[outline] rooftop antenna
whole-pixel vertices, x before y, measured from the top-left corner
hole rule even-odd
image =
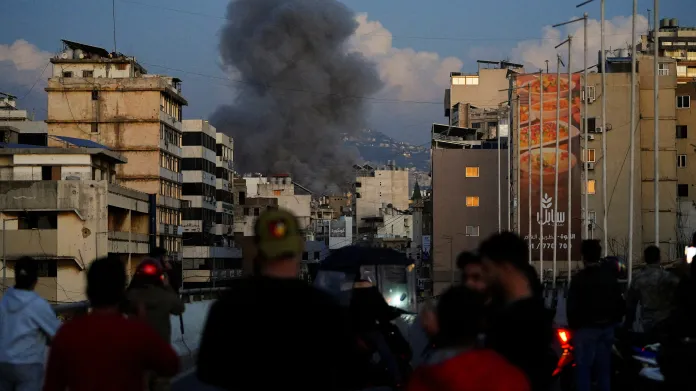
[[[114,52],[117,52],[116,37],[116,28],[115,9],[115,0],[112,0],[112,13],[113,33],[113,40]]]
[[[546,73],[549,73],[549,60],[545,60],[546,66]]]

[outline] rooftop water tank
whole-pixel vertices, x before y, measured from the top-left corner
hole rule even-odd
[[[675,28],[679,26],[678,23],[678,19],[674,18],[673,18],[671,19],[670,20],[670,27],[675,27]]]

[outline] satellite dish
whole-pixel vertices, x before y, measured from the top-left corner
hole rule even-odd
[[[86,58],[85,57],[84,53],[80,52],[79,54],[79,58],[82,59]]]
[[[61,54],[61,58],[64,59],[68,59],[68,53],[64,52],[62,53]]]

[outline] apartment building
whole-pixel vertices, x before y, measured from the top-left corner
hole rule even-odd
[[[23,256],[32,256],[39,265],[40,275],[36,291],[47,300],[59,303],[85,300],[85,272],[94,259],[109,256],[120,257],[131,273],[149,251],[150,221],[155,216],[147,194],[119,186],[116,174],[117,166],[127,162],[125,158],[101,145],[89,141],[57,137],[69,147],[43,147],[5,144],[0,150],[0,215],[5,231],[1,231],[0,240],[8,265],[6,286],[14,285],[13,262]]]
[[[234,143],[231,137],[221,133],[216,133],[216,217],[214,229],[214,234],[217,242],[222,243],[226,246],[232,246],[234,233],[234,210],[233,191],[234,169],[233,159]]]
[[[678,249],[690,240],[696,229],[696,108],[693,103],[696,99],[696,82],[677,84],[676,95],[676,134],[677,156],[677,190],[678,202],[677,217],[680,230]]]
[[[158,223],[156,229],[156,245],[166,248],[176,258],[180,258],[181,246],[181,206],[182,176],[180,172],[182,131],[182,107],[188,104],[181,91],[181,80],[163,75],[152,75],[133,57],[118,53],[111,53],[102,48],[63,40],[63,50],[51,60],[53,67],[46,91],[48,95],[48,113],[46,122],[48,126],[49,145],[56,145],[53,136],[64,136],[89,139],[102,144],[124,156],[130,162],[117,167],[116,177],[123,186],[150,194],[156,194]]]
[[[245,175],[247,189],[246,196],[247,199],[259,197],[264,198],[276,198],[278,207],[292,212],[298,220],[301,230],[308,231],[311,227],[311,221],[312,215],[311,206],[312,196],[310,191],[301,185],[293,181],[293,178],[288,174],[275,174],[270,176],[250,175]]]
[[[696,81],[696,27],[692,27],[680,26],[678,20],[674,18],[666,18],[661,20],[658,30],[659,44],[658,52],[660,56],[674,58],[677,62],[676,69],[677,83],[681,84]],[[640,46],[643,54],[650,55],[654,54],[654,44],[653,46],[655,32],[653,28],[647,35],[642,35]]]
[[[635,200],[633,236],[635,245],[632,250],[628,248],[629,183],[630,93],[631,89],[630,56],[607,57],[606,94],[607,107],[606,129],[602,129],[601,86],[601,73],[590,73],[587,84],[589,90],[587,108],[589,137],[588,150],[583,153],[583,161],[589,165],[588,176],[584,181],[582,193],[588,192],[589,204],[582,207],[587,210],[587,219],[583,222],[590,225],[589,238],[603,239],[602,176],[602,138],[607,137],[607,187],[608,253],[626,257],[630,250],[636,263],[641,259],[643,248],[654,243],[655,239],[654,144],[654,126],[655,116],[653,74],[653,56],[638,55],[636,124],[635,135]],[[659,241],[664,258],[675,259],[683,250],[677,249],[681,241],[677,218],[679,193],[686,191],[684,186],[680,186],[678,171],[677,150],[687,148],[684,144],[678,147],[677,96],[676,61],[670,58],[660,57],[659,62],[659,192]]]
[[[409,204],[408,170],[396,167],[395,163],[391,162],[384,168],[375,168],[369,165],[354,166],[356,173],[356,181],[354,185],[354,203],[353,210],[355,211],[354,234],[370,233],[373,224],[368,219],[381,217],[380,208],[386,208],[389,204],[392,208],[402,211],[408,210]]]
[[[438,295],[459,279],[459,274],[456,268],[456,257],[461,251],[474,251],[485,238],[507,226],[501,227],[498,222],[499,210],[502,222],[506,222],[508,212],[506,194],[507,189],[506,174],[498,175],[498,158],[503,171],[507,164],[506,143],[502,143],[500,152],[496,141],[478,141],[476,129],[456,128],[435,124],[432,129],[432,174],[434,190],[432,194],[432,253],[432,287],[434,295]]]

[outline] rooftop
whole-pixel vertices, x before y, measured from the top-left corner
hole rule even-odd
[[[93,141],[62,136],[51,136],[51,137],[65,142],[67,147],[49,147],[24,144],[6,143],[0,143],[0,155],[43,154],[79,154],[98,155],[111,161],[117,164],[123,164],[127,163],[127,159],[120,154],[109,150],[107,147]]]

